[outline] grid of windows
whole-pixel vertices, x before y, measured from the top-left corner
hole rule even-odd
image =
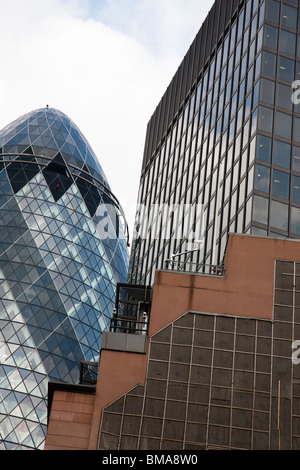
[[[300,77],[300,39],[298,17],[298,1],[246,0],[239,2],[239,6],[196,82],[142,174],[139,195],[139,204],[146,206],[149,212],[153,204],[202,204],[202,232],[198,218],[193,219],[190,227],[198,240],[204,233],[204,242],[198,251],[178,259],[186,260],[187,256],[195,263],[209,265],[222,263],[229,232],[246,233],[299,237],[299,223],[300,207],[299,203],[300,107],[292,103],[292,82]],[[137,226],[132,252],[130,271],[132,282],[153,283],[155,269],[162,269],[172,254],[186,253],[191,247],[186,238],[174,240],[175,225],[169,239],[162,237],[140,236],[141,227]]]
[[[300,144],[299,140],[300,108],[292,99],[293,90],[292,85],[294,81],[299,79],[300,61],[298,11],[298,1],[280,2],[273,0],[267,0],[266,5],[263,50],[259,58],[261,69],[260,105],[259,112],[258,131],[256,139],[256,159],[254,191],[253,220],[253,233],[298,238],[300,234],[299,227],[299,217],[300,213],[298,193],[299,173],[298,156]]]
[[[76,126],[63,114],[53,109],[43,109],[28,114],[0,132],[1,153],[0,170],[0,224],[1,230],[0,253],[0,449],[43,449],[47,420],[47,396],[49,380],[73,383],[79,383],[80,360],[99,361],[101,333],[108,328],[114,305],[116,284],[127,280],[128,254],[124,235],[121,225],[108,223],[108,217],[104,217],[104,208],[111,216],[113,210],[118,214],[117,206],[107,203],[114,201],[101,168],[88,144]],[[101,220],[105,220],[106,234],[114,230],[114,236],[103,237],[104,231],[99,225]]]

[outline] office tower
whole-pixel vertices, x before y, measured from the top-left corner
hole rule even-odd
[[[251,234],[295,238],[300,237],[300,108],[295,80],[300,79],[300,53],[298,0],[217,0],[197,35],[148,124],[138,200],[136,233],[133,242],[129,279],[131,283],[149,284],[153,283],[155,269],[173,268],[202,272],[207,272],[222,264],[229,233]]]
[[[82,133],[68,117],[59,111],[47,107],[27,114],[0,131],[0,379],[0,449],[43,448],[47,421],[47,403],[48,381],[78,383],[81,361],[97,362],[99,358],[101,334],[108,327],[114,304],[116,283],[126,281],[128,264],[126,224],[120,204],[112,192],[96,156]]]

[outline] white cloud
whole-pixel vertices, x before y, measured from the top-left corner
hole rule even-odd
[[[114,192],[126,211],[131,225],[135,208],[147,123],[205,17],[213,1],[185,0],[105,0],[100,1],[58,0],[0,0],[1,28],[1,57],[2,71],[0,85],[0,128],[29,111],[48,105],[65,113],[77,124],[89,141],[98,157]]]
[[[94,5],[93,14],[109,25],[136,39],[161,58],[165,53],[169,56],[172,52],[178,55],[184,55],[188,47],[194,38],[214,1],[212,0],[126,0],[113,0],[96,2],[90,1]],[[98,7],[94,6],[98,3]]]

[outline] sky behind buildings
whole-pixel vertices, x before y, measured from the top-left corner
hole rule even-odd
[[[137,195],[147,124],[150,118],[214,2],[210,0],[9,0],[0,0],[1,38],[0,112],[0,129],[15,119],[32,110],[48,105],[64,112],[75,122],[88,140],[99,159],[113,191],[125,210],[132,234]]]

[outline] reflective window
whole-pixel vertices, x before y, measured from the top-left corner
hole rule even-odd
[[[295,116],[293,120],[294,122],[294,130],[293,139],[298,142],[300,142],[300,119],[296,117]]]
[[[272,183],[272,193],[274,196],[283,197],[281,198],[289,199],[290,186],[290,175],[286,173],[282,172],[278,170],[273,170]]]
[[[261,26],[265,19],[265,2],[263,2],[260,7],[259,10],[259,26]]]
[[[231,95],[232,87],[232,79],[230,79],[227,84],[226,87],[225,98],[225,102],[226,104],[229,100]]]
[[[271,206],[270,225],[275,228],[285,231],[288,231],[289,205],[281,203],[277,201],[271,201]]]
[[[296,51],[296,35],[293,33],[289,32],[285,30],[281,30],[280,34],[280,38],[279,47],[280,52],[286,53],[290,55],[295,55]]]
[[[276,63],[277,59],[276,55],[272,53],[267,51],[263,51],[262,56],[262,66],[261,64],[262,72],[263,74],[275,77],[276,73]]]
[[[253,221],[264,224],[268,224],[268,219],[269,201],[268,199],[260,196],[254,195],[253,202]]]
[[[300,235],[300,209],[295,207],[291,207],[291,231],[292,233]]]
[[[297,53],[297,57],[300,58],[300,36],[298,36],[298,42],[297,40],[298,44],[297,50],[298,52]]]
[[[249,49],[248,64],[251,65],[255,57],[255,52],[256,46],[255,41],[253,41]],[[260,45],[258,43],[257,48],[258,49],[260,49]]]
[[[293,149],[293,170],[300,172],[300,147],[296,147],[296,145]]]
[[[237,86],[239,81],[240,67],[238,66],[235,71],[233,75],[233,90],[235,90]]]
[[[224,42],[223,49],[223,54],[222,67],[224,66],[228,58],[229,44],[229,35],[228,35],[225,40]]]
[[[280,3],[274,0],[266,0],[266,7],[265,16],[266,20],[267,20],[274,23],[279,23],[280,11]]]
[[[244,99],[245,95],[245,79],[243,79],[239,86],[239,95],[238,106],[240,106],[240,105]]]
[[[258,129],[267,132],[272,133],[273,129],[273,111],[272,109],[261,106],[259,106],[258,123]]]
[[[256,108],[252,114],[252,119],[251,123],[250,136],[251,137],[253,136],[257,129],[257,122],[258,108]]]
[[[250,29],[248,28],[244,31],[243,36],[243,46],[242,53],[244,54],[247,49],[248,49],[249,43]]]
[[[260,96],[260,100],[267,103],[272,104],[274,104],[275,88],[275,82],[272,81],[267,79],[262,78],[261,81]]]
[[[258,78],[262,70],[262,53],[260,53],[256,59],[255,64],[255,68],[254,81]],[[276,71],[276,68],[275,69]]]
[[[256,158],[263,161],[270,163],[271,162],[272,148],[272,139],[268,137],[258,134],[257,136],[256,149]]]
[[[251,232],[253,235],[262,236],[266,236],[268,235],[268,231],[267,230],[256,227],[252,227]]]
[[[254,38],[256,34],[257,28],[258,15],[256,14],[255,14],[252,20],[251,24],[251,28],[250,41]]]
[[[208,71],[206,71],[204,75],[203,80],[202,92],[201,101],[203,101],[205,97],[207,92],[208,78]]]
[[[300,204],[300,177],[294,176],[292,178],[292,201]]]
[[[276,140],[274,141],[273,158],[273,164],[281,166],[285,168],[290,168],[291,156],[291,145],[280,141]]]
[[[264,46],[265,46],[271,49],[277,50],[278,38],[278,28],[269,25],[265,25],[264,32]]]
[[[281,23],[282,25],[292,29],[297,29],[298,10],[296,8],[283,4],[282,7]]]
[[[279,78],[286,81],[290,83],[294,81],[295,69],[295,62],[292,60],[282,56],[279,56],[278,67],[278,78]]]
[[[254,109],[258,102],[259,98],[259,88],[260,84],[259,81],[258,81],[255,86],[253,92],[253,104],[252,108]]]
[[[270,184],[270,170],[268,167],[260,165],[255,165],[255,176],[254,189],[264,192],[268,193],[269,192]]]
[[[291,87],[280,83],[278,83],[276,87],[276,105],[281,108],[286,108],[284,109],[292,110],[292,104],[293,106],[292,99],[292,94]]]
[[[241,66],[241,78],[243,78],[246,72],[247,68],[247,63],[248,57],[246,53],[242,59]]]
[[[222,72],[221,71],[220,82],[220,90],[223,90],[226,80],[226,68],[225,66]]]
[[[237,38],[237,42],[241,37],[243,32],[244,18],[245,13],[244,9],[243,9],[240,14],[238,20],[238,25]]]
[[[245,105],[245,109],[244,120],[246,120],[249,116],[252,108],[251,103],[252,105],[252,94],[250,93],[246,100]]]
[[[210,89],[213,83],[215,70],[215,58],[212,63],[210,65],[210,69],[209,80],[208,89]]]
[[[242,105],[239,111],[238,110],[237,119],[237,131],[239,131],[240,130],[242,126],[244,121],[243,120],[244,108]]]
[[[245,124],[243,129],[243,133],[242,148],[243,148],[248,144],[249,138],[250,124],[250,120],[248,120]],[[255,127],[256,129],[255,118],[254,120]],[[256,114],[256,113],[257,112],[253,113]]]
[[[278,111],[276,111],[275,118],[275,134],[279,136],[283,137],[287,139],[291,139],[292,133],[292,120],[293,122],[292,116]]]

